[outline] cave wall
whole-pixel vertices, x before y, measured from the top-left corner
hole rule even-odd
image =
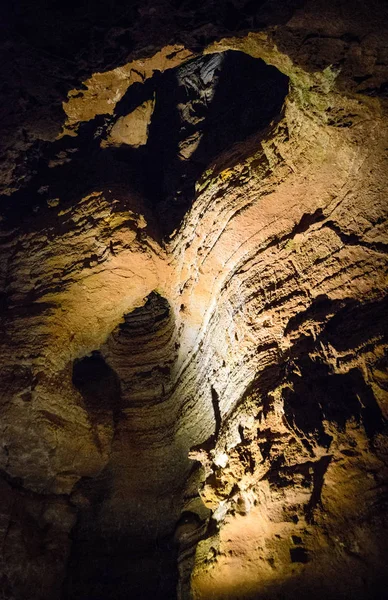
[[[0,559],[0,589],[4,599],[139,597],[216,599],[301,597],[383,599],[386,582],[387,418],[387,107],[388,56],[386,41],[386,9],[382,3],[224,3],[193,8],[189,2],[154,2],[129,8],[114,2],[108,24],[97,7],[92,13],[81,2],[75,13],[42,7],[35,15],[26,2],[8,9],[3,47],[4,100],[1,257],[2,302],[0,447],[2,553]],[[226,126],[241,114],[249,125],[261,98],[263,118],[246,130]],[[239,86],[228,86],[233,70],[222,80],[222,64],[233,64]],[[256,88],[243,87],[249,78],[263,82]]]

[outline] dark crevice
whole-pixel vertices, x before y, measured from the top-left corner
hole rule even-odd
[[[338,235],[338,236],[345,245],[358,246],[364,247],[374,251],[379,252],[384,254],[388,253],[388,244],[381,242],[369,242],[363,239],[359,236],[353,233],[348,234],[342,231],[338,225],[332,221],[326,221],[324,226],[328,227]]]
[[[299,547],[299,546],[294,548],[290,548],[290,558],[292,563],[307,563],[309,560],[309,556],[307,550],[303,547]]]
[[[215,426],[215,433],[214,433],[216,440],[218,437],[220,432],[222,421],[220,410],[219,396],[217,392],[214,388],[215,387],[211,386],[211,393],[213,410],[214,414]]]
[[[311,320],[317,323],[324,322],[329,319],[330,316],[336,313],[345,306],[348,302],[347,300],[331,300],[326,294],[322,294],[313,299],[311,305],[306,310],[298,312],[296,315],[290,318],[285,330],[285,335],[287,335],[294,331],[296,331],[306,322]]]
[[[353,418],[362,423],[370,440],[383,428],[383,419],[381,411],[371,389],[366,383],[360,371],[355,368],[344,374],[334,374],[330,373],[329,367],[323,363],[315,362],[308,358],[302,358],[298,360],[299,373],[290,377],[291,387],[284,389],[284,410],[287,421],[292,429],[306,436],[310,440],[315,440],[320,446],[329,449],[332,439],[326,432],[323,424],[325,420],[336,424],[339,429],[343,431],[349,419]]]
[[[306,507],[306,519],[308,523],[312,523],[314,518],[314,511],[317,507],[321,506],[321,497],[324,480],[325,475],[332,458],[331,454],[326,456],[324,456],[314,463],[313,470],[313,487],[311,496],[308,504]]]
[[[383,340],[387,339],[388,333],[388,296],[379,300],[364,303],[354,300],[346,302],[344,307],[339,310],[327,323],[319,337],[323,343],[328,342],[338,351],[342,351],[353,350],[367,344],[370,340],[377,339]]]

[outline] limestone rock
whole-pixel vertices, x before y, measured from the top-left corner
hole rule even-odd
[[[6,600],[96,600],[138,598],[217,600],[295,598],[383,600],[386,588],[388,459],[387,256],[388,104],[387,8],[383,2],[248,2],[241,0],[220,3],[152,0],[141,3],[112,2],[109,18],[106,7],[49,8],[40,1],[8,9],[2,68],[3,151],[0,250],[1,313],[0,392],[0,596]]]

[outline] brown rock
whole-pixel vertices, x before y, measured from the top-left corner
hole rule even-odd
[[[385,598],[387,547],[387,261],[387,12],[384,3],[318,2],[253,3],[240,1],[202,5],[154,0],[139,7],[113,3],[110,14],[81,5],[70,14],[24,5],[9,12],[3,71],[4,151],[0,276],[2,328],[0,362],[0,596],[9,600],[103,600],[107,598],[254,599],[266,598],[379,599]]]

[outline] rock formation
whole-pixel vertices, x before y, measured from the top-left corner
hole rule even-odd
[[[387,186],[388,182],[388,9],[383,2],[290,0],[282,2],[158,0],[68,5],[21,1],[4,10],[2,52],[1,284],[0,425],[0,597],[9,600],[191,599],[195,600],[330,599],[384,600],[387,586],[388,414]]]

